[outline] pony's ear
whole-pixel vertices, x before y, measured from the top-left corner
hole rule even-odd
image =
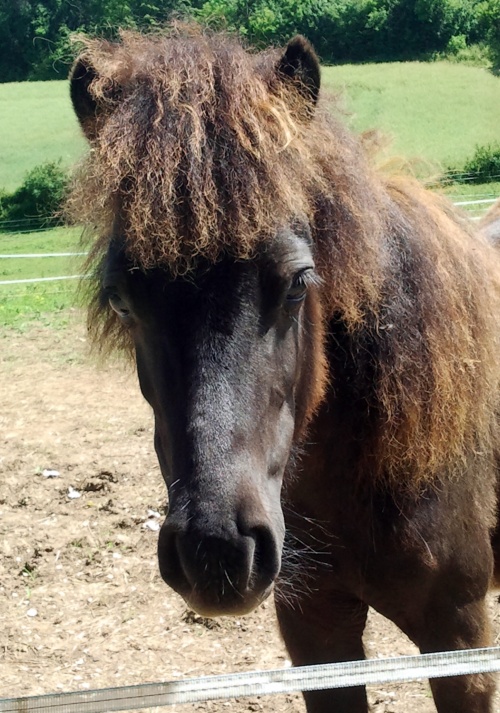
[[[98,103],[89,91],[90,84],[97,78],[97,73],[88,59],[82,54],[75,62],[70,73],[70,94],[73,107],[82,129],[87,139],[91,141],[95,138],[96,132],[96,124],[98,112]]]
[[[318,99],[320,84],[320,67],[318,58],[310,42],[301,35],[296,35],[288,44],[276,67],[277,74],[280,79],[291,84],[302,98],[306,100],[309,110],[313,111]]]

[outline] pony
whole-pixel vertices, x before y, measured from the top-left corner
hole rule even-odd
[[[479,220],[479,228],[488,239],[496,245],[500,245],[500,200],[497,200],[491,207],[483,217]]]
[[[70,75],[71,99],[91,151],[77,175],[69,203],[69,214],[92,229],[88,326],[94,342],[105,350],[122,348],[135,360],[140,388],[154,413],[154,444],[168,493],[168,513],[159,533],[158,558],[161,577],[204,617],[249,613],[274,590],[279,629],[294,665],[362,659],[362,636],[369,605],[391,620],[424,652],[485,646],[490,642],[484,595],[500,576],[500,533],[498,511],[500,261],[494,248],[451,204],[408,178],[384,175],[373,167],[362,144],[326,106],[320,91],[320,64],[309,41],[298,35],[283,48],[252,52],[230,36],[177,25],[155,35],[124,32],[118,40],[85,39]],[[490,674],[436,679],[430,684],[438,713],[491,713],[494,682]],[[366,713],[369,704],[362,686],[304,693],[308,713]]]

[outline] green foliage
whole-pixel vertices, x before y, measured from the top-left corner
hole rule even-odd
[[[208,0],[200,5],[201,6],[192,10],[192,16],[202,24],[217,30],[230,29],[234,30],[238,29],[241,34],[245,34],[244,28],[238,27],[238,15],[237,10],[238,0]]]
[[[459,35],[451,38],[447,46],[443,52],[438,52],[433,55],[433,60],[447,60],[451,62],[466,64],[473,66],[487,68],[491,66],[491,54],[488,47],[484,41],[464,46],[462,40],[464,35]]]
[[[39,228],[57,224],[60,220],[58,214],[68,186],[68,176],[61,167],[59,162],[49,162],[38,166],[29,171],[20,187],[10,194],[5,192],[0,193],[0,215],[3,229],[8,231]]]
[[[483,3],[481,19],[481,24],[489,50],[490,56],[494,69],[500,70],[500,0],[489,0]]]
[[[251,43],[258,45],[284,42],[295,33],[300,32],[308,37],[324,61],[366,61],[370,59],[388,60],[423,56],[430,53],[444,51],[449,44],[451,50],[465,49],[470,41],[476,41],[481,17],[482,0],[208,0],[193,14],[203,21],[231,28],[247,36]]]
[[[496,62],[500,63],[500,28],[499,24],[500,0],[88,0],[84,3],[70,3],[63,0],[17,0],[11,3],[3,2],[0,8],[0,81],[13,81],[25,79],[47,79],[67,74],[72,55],[68,39],[72,32],[81,31],[113,37],[119,27],[132,28],[152,28],[163,25],[172,15],[193,17],[216,28],[226,28],[240,33],[257,46],[282,43],[298,32],[306,35],[325,62],[411,59],[448,51],[456,55],[471,44],[487,39]]]
[[[495,143],[482,146],[477,146],[473,156],[465,162],[462,169],[455,169],[456,173],[454,180],[459,183],[479,183],[498,182],[500,175],[500,143]]]
[[[446,50],[448,54],[455,55],[462,51],[466,50],[467,46],[467,42],[466,37],[463,33],[458,35],[453,35],[447,43]]]
[[[62,0],[46,0],[42,3],[35,0],[17,0],[10,2],[4,1],[0,5],[0,81],[44,80],[67,75],[73,54],[69,46],[68,38],[71,33],[80,31],[112,37],[118,28],[148,28],[165,22],[173,11],[184,13],[192,4],[187,0],[89,0],[79,3]]]

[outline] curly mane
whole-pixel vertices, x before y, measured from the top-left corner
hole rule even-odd
[[[239,258],[248,258],[263,235],[268,235],[298,212],[310,212],[308,189],[310,167],[304,163],[303,127],[294,119],[285,88],[270,89],[273,54],[252,56],[233,40],[216,35],[209,38],[191,27],[167,35],[144,35],[123,31],[120,45],[98,40],[82,39],[85,49],[80,57],[94,67],[97,75],[89,90],[102,109],[89,160],[77,182],[71,208],[77,219],[99,225],[99,234],[107,234],[115,215],[117,196],[128,221],[125,230],[129,255],[141,266],[165,265],[175,272],[188,270],[198,255],[214,261],[223,250]]]
[[[342,324],[352,364],[353,392],[364,406],[370,425],[367,450],[374,477],[405,479],[410,490],[432,481],[450,459],[457,463],[471,450],[490,449],[496,429],[499,384],[498,333],[500,314],[500,271],[497,254],[447,202],[405,179],[383,179],[369,164],[360,143],[320,106],[311,117],[307,97],[276,77],[277,50],[253,55],[228,36],[174,28],[168,33],[146,36],[126,31],[118,43],[85,38],[80,60],[95,72],[88,91],[97,108],[94,129],[87,131],[92,149],[76,180],[69,207],[73,217],[93,227],[96,237],[91,260],[103,261],[117,223],[130,258],[139,268],[164,267],[174,275],[188,272],[200,256],[215,262],[223,253],[246,260],[282,226],[301,213],[311,224],[317,270],[323,279],[322,302],[325,320]],[[104,327],[96,328],[97,339],[111,338],[117,331],[115,318],[99,300],[97,291],[90,321],[94,329],[98,314],[104,315]]]

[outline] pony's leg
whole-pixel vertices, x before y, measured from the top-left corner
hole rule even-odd
[[[485,601],[479,600],[460,607],[454,606],[450,601],[434,603],[426,617],[425,628],[416,641],[422,653],[481,647],[490,645],[490,630]],[[494,677],[490,674],[476,674],[430,680],[430,684],[438,713],[493,713],[493,699],[495,687]]]
[[[276,607],[281,632],[292,661],[295,666],[357,660],[365,658],[362,642],[362,636],[366,621],[368,608],[366,604],[354,598],[341,594],[315,592],[291,606],[277,600]],[[308,713],[368,713],[368,708],[365,687],[352,687],[350,688],[303,692]]]
[[[500,588],[500,515],[497,513],[497,522],[491,539],[491,543],[493,552],[494,562],[493,584],[496,588]],[[497,502],[500,503],[500,479],[497,488]],[[498,463],[498,470],[500,473],[500,463]]]

